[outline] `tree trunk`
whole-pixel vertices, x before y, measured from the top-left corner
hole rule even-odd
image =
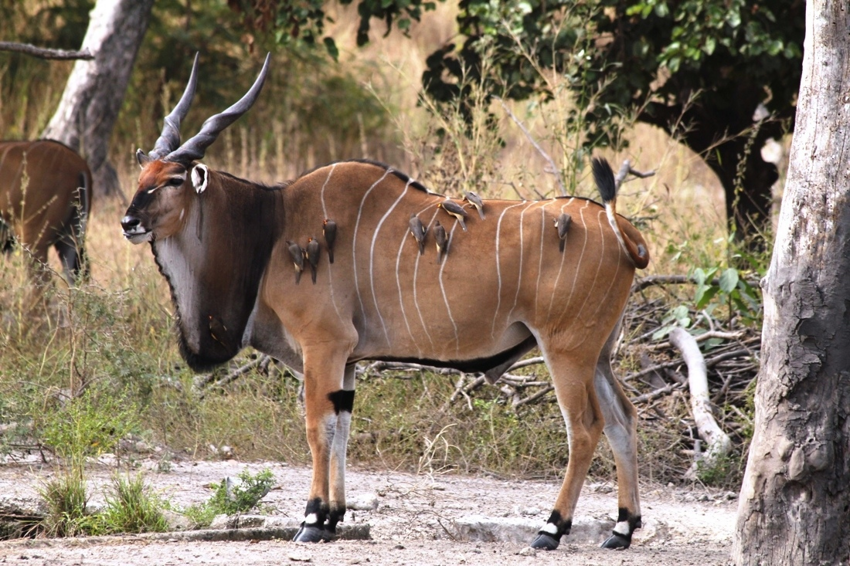
[[[81,48],[95,55],[92,61],[77,61],[69,78],[59,106],[41,137],[60,141],[79,152],[86,158],[93,173],[95,195],[120,194],[114,169],[107,161],[108,142],[120,109],[138,50],[148,25],[154,0],[98,0],[91,14],[91,20]]]
[[[846,564],[850,556],[850,347],[850,163],[850,92],[846,89],[850,81],[850,13],[845,0],[810,0],[807,7],[803,70],[788,177],[771,265],[764,283],[763,359],[756,394],[755,429],[740,499],[733,559],[738,564]]]

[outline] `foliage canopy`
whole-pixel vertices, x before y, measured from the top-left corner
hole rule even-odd
[[[595,2],[526,0],[495,2],[487,0],[460,0],[457,21],[460,34],[465,38],[462,45],[447,44],[430,55],[422,78],[424,89],[439,102],[465,97],[463,74],[487,85],[491,93],[514,99],[552,96],[540,70],[553,70],[566,78],[577,99],[573,120],[580,120],[587,130],[586,146],[623,146],[623,122],[614,117],[625,114],[665,130],[703,156],[718,175],[726,193],[728,215],[740,234],[752,234],[769,213],[771,185],[779,178],[775,164],[764,162],[758,150],[768,138],[778,138],[792,127],[801,69],[805,8],[804,0],[776,0],[770,3],[747,0],[599,0]],[[275,28],[278,39],[288,41],[300,38],[315,44],[326,17],[321,0],[299,3],[277,0],[230,0],[230,4],[243,12],[246,22],[258,29]],[[357,41],[361,45],[367,42],[371,18],[379,18],[404,30],[435,3],[421,0],[361,0],[357,3],[360,20]],[[332,37],[322,40],[334,57],[337,53]],[[495,70],[492,76],[477,76],[485,66]],[[486,66],[483,56],[496,58]]]

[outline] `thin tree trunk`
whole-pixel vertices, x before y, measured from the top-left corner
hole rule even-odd
[[[850,172],[850,90],[850,37],[850,13],[845,0],[810,0],[807,7],[804,63],[789,170],[771,267],[764,283],[763,357],[756,396],[755,429],[740,499],[733,559],[738,564],[846,564],[850,556],[850,346]]]
[[[60,141],[79,152],[86,158],[93,173],[95,192],[100,195],[114,193],[120,194],[114,170],[107,162],[108,142],[124,98],[131,71],[149,21],[154,0],[98,0],[91,14],[91,18],[81,50],[91,52],[96,57],[89,61],[77,61],[69,78],[59,106],[41,137]]]

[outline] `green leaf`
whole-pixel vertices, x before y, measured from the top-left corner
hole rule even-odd
[[[338,61],[339,56],[339,52],[337,47],[333,38],[329,37],[324,37],[323,42],[328,53],[334,60],[334,61]]]
[[[731,293],[737,286],[739,278],[738,271],[733,268],[728,268],[720,276],[719,286],[722,291],[727,294]]]
[[[709,286],[705,286],[700,293],[699,291],[695,299],[695,310],[701,310],[706,307],[711,300],[716,296],[719,291],[719,287]]]

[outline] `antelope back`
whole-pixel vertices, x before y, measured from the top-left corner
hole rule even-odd
[[[45,140],[35,141],[0,141],[0,215],[19,237],[24,245],[36,251],[37,255],[46,254],[46,248],[62,235],[70,232],[72,222],[84,222],[91,209],[91,173],[85,161],[74,151],[58,142]]]

